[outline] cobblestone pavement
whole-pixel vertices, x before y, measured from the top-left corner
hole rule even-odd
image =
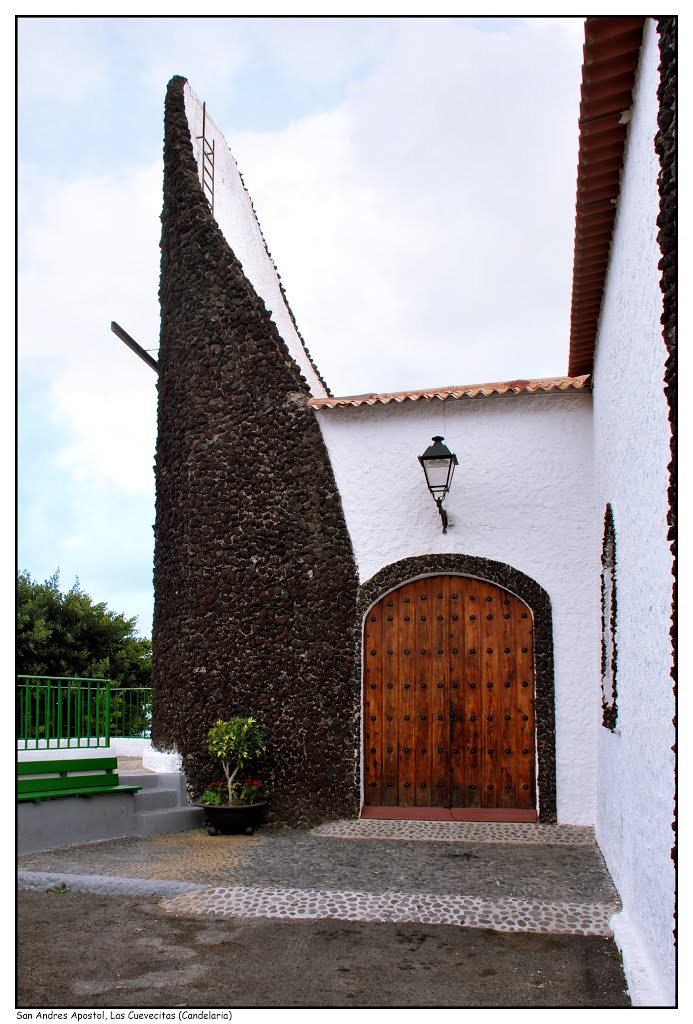
[[[325,823],[313,829],[312,835],[333,838],[356,839],[389,839],[452,842],[513,843],[572,846],[595,845],[594,829],[588,826],[570,826],[514,823],[399,820],[357,819]]]
[[[300,919],[322,918],[367,921],[403,921],[491,928],[495,930],[609,935],[609,917],[619,909],[618,897],[590,830],[548,825],[538,834],[535,826],[466,823],[358,821],[326,824],[310,832],[265,829],[252,836],[208,836],[203,829],[143,839],[132,838],[83,844],[59,850],[21,855],[19,862],[21,887],[46,887],[46,879],[82,891],[142,892],[141,882],[149,881],[147,891],[161,894],[165,910],[219,917],[276,917]],[[171,889],[170,882],[185,883],[185,889]]]

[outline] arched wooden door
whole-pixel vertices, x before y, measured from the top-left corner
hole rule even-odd
[[[535,809],[535,743],[532,617],[527,605],[498,586],[468,577],[442,575],[417,579],[386,595],[368,611],[364,627],[364,800],[367,805],[440,808]]]

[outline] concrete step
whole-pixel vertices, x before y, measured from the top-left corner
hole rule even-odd
[[[188,806],[138,812],[134,814],[136,834],[140,836],[149,836],[192,829],[202,825],[203,817],[203,811],[199,808]]]
[[[180,795],[181,802],[186,803],[185,775],[178,773],[151,773],[125,772],[119,771],[119,781],[123,784],[140,786],[143,791],[160,789],[171,790],[176,790]]]
[[[134,799],[135,813],[146,812],[177,807],[181,805],[180,792],[176,789],[150,788],[142,790],[136,794]]]
[[[134,817],[135,835],[148,836],[181,831],[201,826],[203,818],[202,810],[188,806],[185,784],[185,776],[179,773],[159,773],[119,772],[119,778],[122,783],[141,786],[141,791],[134,796]]]

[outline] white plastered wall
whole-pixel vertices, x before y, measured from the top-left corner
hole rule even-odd
[[[205,122],[205,136],[210,145],[214,142],[214,216],[227,242],[242,265],[244,273],[265,303],[290,353],[306,379],[312,395],[319,397],[326,395],[326,391],[309,359],[282,294],[276,270],[268,254],[249,195],[242,182],[237,165],[222,134],[206,111]],[[195,158],[200,170],[202,157],[203,105],[187,82],[184,90],[185,106]]]
[[[647,19],[625,156],[623,177],[597,342],[594,372],[594,419],[597,514],[602,522],[606,503],[612,503],[615,522],[617,560],[618,732],[598,729],[598,788],[597,837],[624,904],[624,926],[639,944],[657,982],[644,997],[651,1004],[658,994],[666,1005],[674,998],[673,898],[675,869],[671,859],[674,788],[672,661],[669,632],[672,594],[672,559],[667,538],[667,497],[670,432],[663,380],[666,354],[660,321],[662,307],[656,222],[659,206],[657,183],[659,164],[653,143],[657,129],[658,43],[654,23]]]
[[[505,563],[529,575],[547,591],[552,605],[555,668],[558,820],[565,823],[592,824],[595,816],[595,743],[600,705],[598,635],[599,575],[593,571],[600,549],[593,503],[591,397],[587,394],[550,395],[437,400],[318,411],[317,415],[331,458],[362,582],[390,563],[412,556],[449,552],[483,557]],[[452,523],[446,536],[417,459],[437,433],[460,458],[446,506]]]

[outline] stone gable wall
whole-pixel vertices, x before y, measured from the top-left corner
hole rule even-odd
[[[353,692],[352,675],[358,582],[352,550],[331,466],[315,416],[306,406],[307,384],[214,220],[199,183],[184,105],[184,78],[170,81],[166,101],[160,295],[161,321],[156,482],[153,742],[159,749],[180,751],[191,792],[196,794],[221,773],[206,753],[206,731],[219,718],[253,714],[268,734],[266,773],[272,794],[271,820],[302,826],[358,811],[358,692]]]

